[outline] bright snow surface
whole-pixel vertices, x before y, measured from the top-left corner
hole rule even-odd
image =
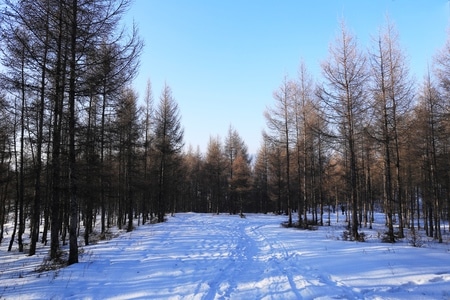
[[[332,221],[332,226],[324,226],[312,231],[285,228],[280,225],[287,218],[283,216],[249,214],[244,219],[238,216],[186,213],[168,217],[168,222],[137,227],[135,231],[121,234],[114,239],[83,247],[80,263],[55,271],[35,272],[48,252],[48,248],[42,249],[36,256],[30,257],[16,252],[5,252],[7,241],[0,247],[0,299],[243,299],[450,299],[450,248],[447,234],[443,244],[427,241],[422,248],[411,247],[407,241],[394,244],[380,243],[379,234],[385,229],[381,224],[378,230],[360,229],[366,234],[367,242],[355,242],[341,241],[345,223]]]

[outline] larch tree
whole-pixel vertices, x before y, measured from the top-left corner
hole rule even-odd
[[[275,102],[273,107],[267,108],[264,114],[268,128],[270,132],[268,136],[275,145],[282,147],[284,156],[286,188],[285,193],[287,207],[286,208],[288,216],[288,226],[291,227],[293,225],[292,220],[292,208],[290,170],[291,158],[290,160],[291,148],[294,144],[295,138],[294,115],[293,110],[294,102],[294,84],[286,76],[281,85],[273,94]]]
[[[184,145],[183,140],[184,131],[181,125],[181,118],[178,105],[172,95],[171,89],[166,83],[161,94],[159,104],[155,111],[154,136],[155,139],[153,145],[157,166],[158,190],[156,210],[158,219],[158,222],[163,222],[166,211],[168,207],[167,203],[169,199],[169,192],[171,188],[175,188],[172,183],[171,173],[177,166],[180,162],[177,160],[177,156],[181,151]]]
[[[267,176],[268,190],[269,199],[275,202],[275,210],[277,214],[282,214],[287,212],[287,204],[285,200],[286,186],[286,170],[284,151],[284,147],[275,142],[264,132],[263,137],[264,142],[267,148],[268,168]]]
[[[10,114],[8,113],[9,109],[7,108],[8,104],[4,96],[5,95],[0,94],[0,114],[5,117],[0,120],[0,244],[4,237],[5,228],[4,227],[5,221],[7,217],[8,212],[7,205],[9,197],[9,193],[11,181],[11,177],[12,149],[11,144],[12,134],[12,125]]]
[[[26,134],[28,134],[30,125],[25,125],[30,123],[32,100],[36,93],[32,91],[38,87],[37,79],[40,69],[36,62],[42,53],[31,46],[38,41],[27,28],[27,24],[23,19],[15,20],[15,17],[23,8],[18,5],[11,10],[7,9],[3,12],[1,38],[2,64],[6,67],[1,79],[4,87],[14,96],[14,114],[17,121],[13,123],[15,126],[13,143],[19,154],[15,161],[17,173],[15,216],[15,223],[9,250],[13,246],[17,225],[18,225],[17,239],[19,251],[23,252],[24,248],[22,236],[25,229],[24,208],[25,186],[25,179],[24,175],[25,167],[25,160],[29,160],[26,154],[30,145],[27,141]],[[34,228],[36,223],[35,220],[36,215],[33,211],[31,252],[33,255],[36,234]],[[39,201],[39,197],[34,197],[34,202]],[[16,150],[13,155],[17,156]],[[39,33],[39,28],[35,30]]]
[[[264,213],[270,212],[269,203],[269,154],[270,156],[268,142],[265,138],[263,140],[257,154],[255,161],[255,164],[253,170],[253,181],[255,198],[257,202],[258,211]]]
[[[227,163],[226,158],[223,152],[222,145],[219,137],[210,137],[207,149],[205,160],[205,173],[208,190],[207,195],[208,207],[207,212],[213,212],[219,214],[223,206],[222,201],[225,191],[227,177],[226,176]]]
[[[151,211],[151,193],[150,188],[151,184],[150,179],[151,179],[150,172],[150,156],[153,136],[152,135],[152,129],[154,114],[154,103],[152,87],[150,79],[147,82],[146,92],[144,98],[144,118],[143,122],[144,138],[143,144],[144,148],[143,159],[143,173],[144,187],[142,203],[143,219],[143,224],[145,224],[147,220],[147,216],[149,211]]]
[[[410,78],[408,67],[405,56],[398,45],[398,35],[392,23],[388,20],[386,25],[382,30],[375,44],[371,53],[371,70],[374,117],[376,122],[373,128],[375,129],[374,136],[381,145],[383,149],[384,196],[388,230],[387,237],[390,242],[395,242],[393,223],[393,215],[396,211],[394,203],[397,203],[398,208],[399,230],[399,237],[403,238],[403,195],[400,150],[400,141],[402,116],[408,112],[412,98],[412,82]],[[395,169],[395,176],[391,173]]]
[[[76,134],[79,129],[81,108],[87,99],[99,92],[100,83],[105,76],[116,79],[115,87],[120,88],[134,77],[142,44],[133,28],[132,36],[126,36],[125,31],[117,31],[120,19],[130,4],[129,0],[73,0],[57,1],[53,0],[21,1],[6,0],[4,5],[2,28],[2,42],[19,45],[23,52],[25,60],[17,60],[21,53],[4,52],[2,57],[23,62],[23,70],[28,70],[27,90],[33,93],[37,108],[33,118],[33,128],[29,128],[29,135],[36,137],[36,144],[29,145],[37,156],[34,160],[34,201],[31,214],[32,218],[31,234],[32,242],[30,254],[35,252],[40,215],[41,201],[41,174],[44,161],[42,147],[44,131],[48,133],[48,149],[46,166],[50,167],[48,189],[52,190],[45,202],[45,233],[48,227],[48,219],[51,220],[51,241],[50,258],[55,259],[59,258],[60,238],[62,233],[63,240],[68,227],[70,245],[69,264],[78,262],[77,228],[80,198],[78,187],[79,173],[77,151],[80,141]],[[98,66],[104,66],[105,56],[100,56],[102,48],[115,48],[113,56],[109,56],[109,60],[114,65],[111,72],[105,75],[106,70]],[[7,73],[17,68],[6,64]],[[70,206],[62,205],[66,196],[70,202]],[[20,37],[17,32],[24,32]],[[67,165],[67,170],[61,167]],[[21,77],[9,77],[17,79]]]
[[[36,254],[36,247],[39,237],[39,231],[41,211],[41,204],[42,200],[41,191],[41,179],[43,167],[43,155],[44,137],[45,103],[47,92],[45,87],[47,74],[47,69],[49,46],[49,32],[48,28],[49,24],[49,18],[47,15],[43,24],[45,31],[44,40],[41,57],[42,64],[39,81],[39,91],[37,104],[37,116],[36,120],[37,124],[36,143],[35,188],[34,194],[33,213],[31,231],[31,240],[29,254],[30,256]]]
[[[125,89],[119,99],[117,110],[117,129],[118,137],[119,163],[121,192],[121,197],[123,200],[123,211],[125,211],[128,217],[127,231],[133,231],[133,217],[134,199],[138,197],[133,193],[136,189],[136,182],[138,177],[137,172],[137,154],[138,142],[140,131],[138,120],[139,118],[139,111],[137,107],[137,94],[131,89]],[[119,215],[119,225],[125,220]]]
[[[245,199],[248,199],[251,186],[251,169],[248,161],[243,154],[239,153],[236,158],[233,162],[232,166],[234,175],[230,182],[233,186],[235,190],[236,194],[238,207],[240,217],[245,217],[243,212],[244,208],[244,203]]]
[[[438,52],[434,59],[434,73],[436,74],[438,87],[440,92],[445,99],[449,99],[450,95],[450,61],[449,63],[450,55],[450,36],[449,36],[444,47]],[[447,180],[441,183],[444,188],[445,186],[447,191],[446,196],[447,200],[445,205],[450,208],[450,167],[447,159],[443,159],[441,164],[444,168],[441,173],[440,178],[446,178]],[[450,108],[447,100],[443,108],[446,116],[440,123],[440,132],[445,136],[450,136],[450,122],[448,117],[450,113]],[[442,148],[441,155],[443,157],[450,155],[450,144],[448,137],[446,141],[441,143],[440,148]],[[447,218],[450,219],[450,209],[447,209]]]
[[[186,171],[186,188],[187,192],[185,197],[187,203],[185,203],[186,208],[188,211],[203,212],[207,211],[207,206],[205,205],[204,198],[205,191],[204,190],[204,181],[206,180],[204,174],[204,160],[201,152],[198,146],[194,152],[192,146],[189,146],[187,151],[184,155],[184,163]]]
[[[428,235],[442,243],[441,219],[442,205],[442,190],[445,184],[440,177],[446,177],[439,175],[440,165],[445,165],[446,159],[441,158],[448,156],[443,153],[445,147],[440,147],[445,144],[445,134],[442,129],[446,116],[444,99],[438,88],[429,73],[424,79],[420,89],[418,97],[419,102],[416,108],[417,121],[418,127],[418,137],[420,137],[420,141],[423,163],[422,168],[424,175],[422,196],[424,203],[425,217],[424,222]]]
[[[107,208],[106,199],[108,178],[110,174],[108,167],[109,162],[106,161],[107,153],[107,145],[111,143],[110,139],[113,134],[112,130],[111,121],[113,117],[116,103],[133,78],[136,74],[138,68],[139,56],[143,46],[142,41],[139,39],[136,27],[133,27],[130,39],[125,41],[109,41],[106,36],[101,37],[97,44],[87,51],[86,59],[85,80],[85,90],[91,102],[91,98],[96,102],[91,112],[93,114],[86,119],[91,123],[87,125],[87,132],[96,132],[97,137],[93,143],[89,143],[92,156],[98,158],[98,167],[95,174],[91,174],[99,179],[99,198],[101,213],[101,234],[105,234],[106,230],[106,221]],[[121,14],[128,4],[124,2],[125,6],[112,13],[117,23],[118,21],[117,16]],[[85,138],[92,138],[94,134],[87,134]],[[124,32],[119,32],[121,37]],[[85,224],[89,226],[89,222]]]
[[[366,93],[366,82],[368,78],[367,65],[367,60],[365,55],[358,47],[356,37],[351,34],[342,23],[340,32],[336,39],[335,43],[330,46],[329,51],[329,58],[321,64],[322,72],[325,81],[321,90],[322,100],[327,107],[329,114],[330,123],[335,127],[337,139],[342,145],[342,152],[347,159],[346,175],[349,193],[348,197],[350,201],[352,217],[350,225],[352,239],[359,240],[358,225],[359,225],[358,218],[358,157],[356,143],[357,137],[361,129],[361,120],[363,120],[366,109],[367,98]]]
[[[302,62],[298,70],[298,77],[294,84],[294,95],[293,108],[295,128],[295,141],[296,173],[299,188],[298,199],[298,208],[299,226],[307,226],[307,214],[308,208],[307,204],[308,196],[308,189],[310,178],[308,170],[308,156],[311,156],[313,145],[313,132],[314,124],[312,124],[311,119],[313,117],[315,108],[313,103],[314,91],[314,84],[304,62]],[[310,192],[311,197],[312,199],[312,192]]]
[[[239,201],[236,197],[236,188],[234,185],[234,170],[233,166],[234,162],[239,155],[248,163],[250,163],[249,158],[247,151],[247,147],[237,131],[230,125],[225,141],[224,149],[224,153],[227,158],[228,178],[228,198],[227,196],[228,204],[228,209],[230,214],[236,214],[237,210],[239,206]]]

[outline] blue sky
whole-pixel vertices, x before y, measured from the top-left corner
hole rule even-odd
[[[445,44],[449,30],[450,13],[448,0],[280,0],[135,0],[124,21],[128,24],[134,20],[145,43],[139,74],[132,85],[143,98],[147,80],[151,80],[156,104],[165,82],[170,86],[181,111],[186,146],[191,145],[205,153],[210,136],[220,136],[223,142],[231,125],[237,130],[248,146],[250,153],[256,153],[261,143],[261,133],[265,126],[263,111],[273,103],[272,93],[280,86],[284,76],[295,77],[301,60],[303,60],[316,81],[322,81],[320,63],[327,58],[329,45],[334,41],[341,20],[345,21],[347,28],[357,36],[361,49],[365,50],[371,47],[372,37],[377,36],[379,28],[385,24],[386,16],[395,24],[400,36],[400,44],[408,56],[412,75],[420,81],[437,51]]]

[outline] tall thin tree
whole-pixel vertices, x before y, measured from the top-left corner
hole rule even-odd
[[[178,105],[172,95],[171,89],[166,83],[161,94],[159,104],[155,112],[155,121],[154,126],[155,140],[153,144],[156,158],[158,164],[157,168],[158,180],[158,194],[156,210],[157,210],[158,222],[163,222],[167,208],[168,194],[170,188],[174,188],[171,184],[170,173],[177,164],[176,155],[181,151],[184,144],[183,141],[184,131],[181,125],[181,118]]]
[[[325,84],[322,89],[322,100],[328,108],[330,115],[330,119],[334,119],[334,124],[339,131],[335,133],[343,147],[342,151],[348,159],[347,176],[352,217],[350,225],[351,229],[351,235],[355,240],[359,239],[358,226],[358,173],[356,140],[358,134],[361,129],[360,123],[365,113],[367,100],[365,84],[368,77],[365,54],[359,50],[356,38],[348,30],[343,23],[334,45],[332,44],[329,49],[329,58],[322,63],[322,73],[325,80]]]

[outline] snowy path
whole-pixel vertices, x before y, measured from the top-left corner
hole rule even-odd
[[[198,214],[178,214],[166,223],[142,226],[113,240],[86,247],[80,263],[61,270],[38,274],[20,267],[40,264],[37,259],[17,254],[13,255],[0,251],[0,299],[159,299],[413,299],[450,299],[450,255],[447,245],[437,249],[413,248],[406,245],[392,245],[373,242],[363,243],[344,242],[336,240],[340,233],[332,231],[337,227],[323,227],[316,231],[303,231],[281,228],[280,223],[285,220],[283,216],[250,215],[243,220],[237,216]]]

